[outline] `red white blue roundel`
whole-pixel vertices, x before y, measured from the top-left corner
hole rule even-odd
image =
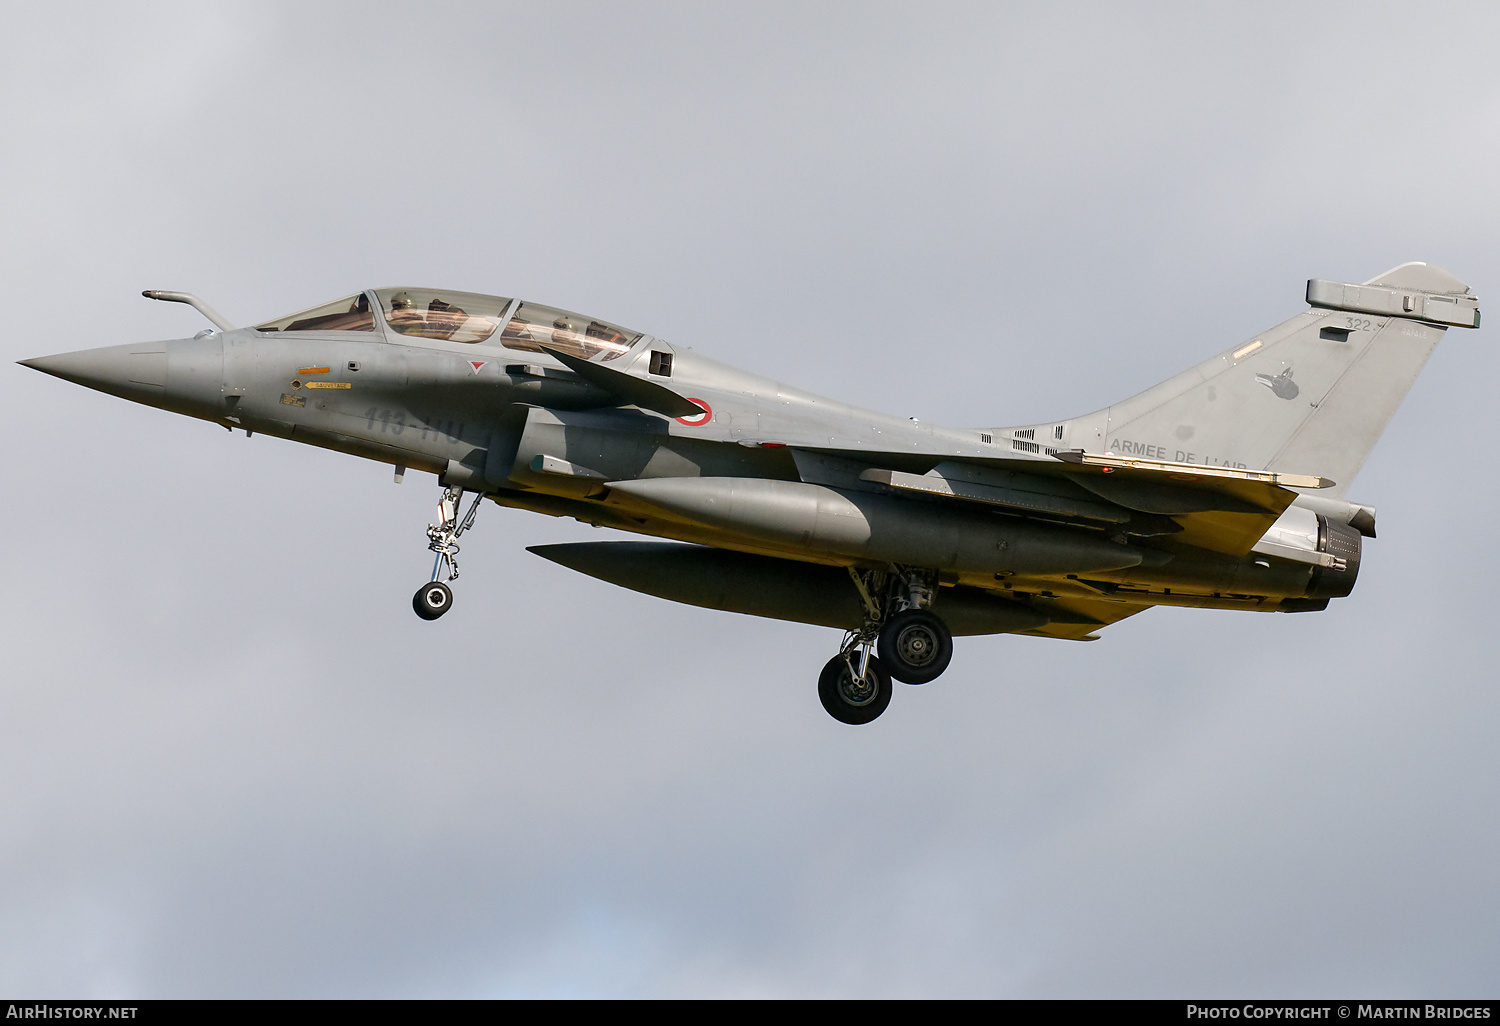
[[[698,398],[687,397],[688,401],[703,409],[701,414],[675,418],[678,422],[688,426],[702,426],[706,424],[712,419],[713,413],[711,407],[705,402]]]

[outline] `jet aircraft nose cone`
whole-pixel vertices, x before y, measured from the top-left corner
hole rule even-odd
[[[100,391],[138,401],[150,402],[165,391],[167,363],[166,346],[162,343],[145,343],[99,348],[18,361],[22,365]]]

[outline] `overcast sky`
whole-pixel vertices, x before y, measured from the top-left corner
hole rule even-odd
[[[1093,645],[1006,636],[961,639],[941,681],[899,691],[879,722],[856,730],[826,716],[814,688],[838,632],[674,605],[603,584],[527,554],[525,545],[604,537],[578,524],[489,506],[466,541],[455,610],[436,624],[413,617],[409,597],[431,567],[423,533],[439,492],[432,478],[271,438],[236,435],[0,363],[0,581],[0,993],[33,996],[1491,996],[1500,988],[1500,753],[1497,749],[1495,350],[1490,330],[1449,333],[1348,496],[1381,511],[1355,594],[1314,615],[1158,609],[1109,628]],[[370,286],[417,284],[522,296],[612,320],[814,391],[892,413],[958,425],[1024,423],[1082,413],[1134,393],[1301,310],[1307,277],[1361,281],[1408,259],[1439,263],[1500,309],[1500,17],[1492,5],[797,4],[8,4],[0,9],[0,354],[7,360],[199,331],[196,312],[140,299],[142,288],[194,290],[239,324],[285,314]]]

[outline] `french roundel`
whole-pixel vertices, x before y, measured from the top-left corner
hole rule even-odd
[[[702,414],[675,418],[678,422],[688,426],[702,426],[706,424],[712,419],[713,413],[709,404],[697,398],[687,397],[689,401],[702,409]]]

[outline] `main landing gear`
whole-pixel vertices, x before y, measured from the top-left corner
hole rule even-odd
[[[413,597],[413,608],[417,615],[425,620],[436,620],[452,607],[453,595],[448,583],[439,579],[446,572],[446,581],[451,582],[460,575],[456,557],[460,549],[455,540],[471,527],[483,498],[483,493],[476,493],[466,513],[459,517],[464,492],[462,488],[450,487],[445,490],[439,506],[439,522],[428,526],[429,549],[436,554],[430,581],[419,589]]]
[[[840,722],[856,725],[870,722],[879,716],[889,704],[891,693],[891,679],[879,658],[871,653],[870,646],[846,637],[843,650],[826,664],[819,678],[818,693],[825,710]],[[858,632],[850,632],[857,637]]]
[[[866,724],[879,716],[890,703],[892,680],[919,685],[936,679],[947,668],[952,656],[952,635],[945,623],[928,609],[938,593],[935,573],[904,568],[887,571],[864,571],[848,569],[864,606],[865,616],[862,627],[847,634],[839,652],[824,668],[819,679],[819,696],[826,711],[841,723]]]

